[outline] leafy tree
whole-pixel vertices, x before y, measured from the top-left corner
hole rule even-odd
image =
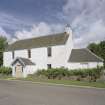
[[[105,41],[101,41],[101,42],[97,44],[93,43],[89,44],[88,47],[92,52],[104,59],[104,68],[105,66]]]
[[[7,40],[5,37],[1,36],[0,37],[0,66],[3,65],[3,51],[4,51],[6,46],[8,45]]]

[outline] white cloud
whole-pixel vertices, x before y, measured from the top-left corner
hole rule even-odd
[[[105,26],[102,21],[103,20],[100,20],[95,23],[93,23],[89,29],[89,30],[86,34],[84,31],[84,35],[81,36],[75,39],[75,45],[78,47],[82,47],[86,46],[90,43],[94,42],[98,42],[102,40],[105,40]]]
[[[16,17],[13,16],[13,15],[5,13],[6,12],[0,12],[0,25],[1,27],[5,27],[9,29],[15,30],[19,30],[20,29],[25,27],[23,26],[29,26],[31,25],[27,22],[24,22],[24,20],[21,20]]]
[[[91,42],[97,42],[103,40],[105,40],[105,11],[104,13],[105,7],[105,0],[67,0],[67,2],[63,7],[63,15],[67,16],[65,17],[65,21],[66,19],[71,25],[73,30],[75,42],[75,46],[78,47],[85,47]]]
[[[16,39],[24,39],[32,37],[36,37],[40,36],[47,35],[58,32],[61,32],[63,28],[62,25],[58,24],[54,25],[56,24],[50,24],[50,25],[44,22],[40,22],[39,24],[34,24],[31,28],[31,29],[27,31],[28,30],[17,31],[15,34]]]
[[[0,29],[0,36],[6,37],[9,44],[12,40],[11,35],[6,32],[1,26]]]
[[[7,34],[1,26],[0,29],[0,36],[4,36],[7,37],[8,35]]]
[[[62,28],[63,28],[61,24],[49,24],[45,22],[35,23],[32,25],[33,24],[29,24],[23,20],[18,19],[12,15],[4,13],[5,12],[0,12],[0,32],[2,35],[7,37],[10,44],[11,43],[12,43],[19,39],[24,39],[34,37],[45,35],[51,34],[52,33],[61,32]],[[12,35],[7,34],[3,27],[7,28],[8,29],[16,30],[14,34],[15,35],[10,36]],[[30,26],[27,28],[25,28],[25,26]]]
[[[93,42],[97,42],[103,40],[105,40],[105,11],[104,13],[105,7],[105,0],[65,0],[67,1],[62,8],[63,12],[58,13],[57,18],[58,19],[65,21],[65,22],[70,24],[73,30],[73,33],[75,45],[77,47],[86,47],[89,43]],[[0,24],[1,30],[5,32],[1,32],[4,34],[8,36],[6,32],[3,29],[2,27],[6,26],[7,28],[11,27],[14,29],[19,30],[17,31],[16,31],[13,39],[11,40],[14,41],[18,39],[22,39],[27,38],[40,36],[64,31],[64,25],[62,24],[49,24],[45,22],[33,23],[34,24],[30,29],[30,30],[23,27],[24,28],[22,31],[22,26],[27,25],[25,26],[31,25],[26,22],[25,22],[22,20],[20,20],[15,17],[8,14],[2,13],[0,13]]]
[[[5,37],[9,40],[11,39],[9,34],[1,27],[0,28],[0,36],[4,36]]]

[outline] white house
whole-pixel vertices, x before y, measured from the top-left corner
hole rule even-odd
[[[28,39],[21,40],[17,41],[12,44],[9,45],[6,49],[3,56],[4,66],[11,67],[12,67],[12,75],[15,77],[25,77],[29,74],[33,74],[35,72],[39,69],[56,68],[64,67],[67,68],[71,69],[84,68],[93,68],[98,66],[96,65],[102,66],[103,64],[103,59],[102,59],[94,54],[89,50],[84,48],[85,49],[73,49],[73,42],[72,35],[72,31],[69,26],[67,26],[64,32],[51,35],[44,36]]]

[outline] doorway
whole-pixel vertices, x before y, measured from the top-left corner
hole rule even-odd
[[[20,78],[23,77],[23,67],[20,65],[16,65],[15,70],[15,76],[16,78]]]

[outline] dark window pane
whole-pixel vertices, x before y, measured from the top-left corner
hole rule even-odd
[[[14,59],[14,51],[12,51],[12,59]]]
[[[31,58],[31,50],[28,50],[28,58]]]
[[[49,58],[52,54],[51,47],[48,47],[47,50],[48,56]]]
[[[47,68],[50,69],[51,69],[51,64],[47,64]]]

